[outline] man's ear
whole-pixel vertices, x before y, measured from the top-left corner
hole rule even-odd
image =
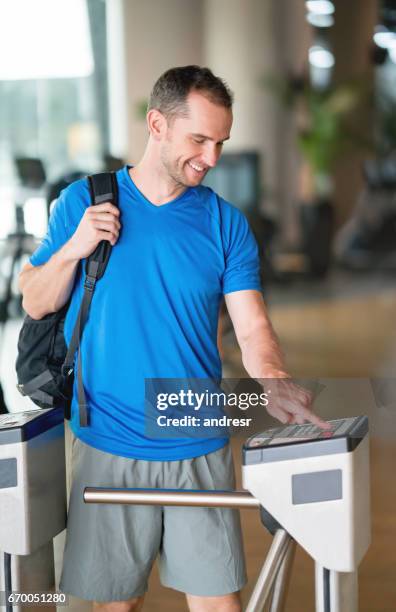
[[[155,109],[150,109],[147,114],[146,119],[149,132],[152,137],[156,140],[161,140],[164,136],[166,132],[167,126],[167,122],[165,117],[159,110]]]

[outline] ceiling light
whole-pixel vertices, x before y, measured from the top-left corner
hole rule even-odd
[[[309,23],[314,26],[319,28],[324,27],[330,27],[335,24],[334,23],[334,19],[332,15],[323,15],[311,12],[309,12],[306,18]]]
[[[334,56],[331,52],[324,48],[319,46],[314,46],[309,49],[309,63],[314,66],[318,68],[329,69],[334,66],[335,60]]]
[[[308,11],[314,13],[321,15],[332,15],[335,10],[334,3],[329,0],[307,0],[305,4]]]
[[[388,30],[385,26],[380,25],[375,27],[375,32],[373,38],[376,45],[382,48],[388,49],[396,46],[396,33]]]

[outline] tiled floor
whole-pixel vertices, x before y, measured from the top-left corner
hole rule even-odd
[[[396,558],[396,488],[394,474],[396,455],[396,400],[392,396],[381,406],[371,379],[378,377],[393,377],[396,365],[396,292],[386,280],[350,278],[333,281],[319,290],[306,284],[272,292],[269,297],[272,320],[281,340],[291,372],[299,378],[319,378],[325,386],[315,405],[318,412],[327,418],[368,413],[370,418],[373,537],[372,545],[360,568],[360,612],[393,612],[396,608],[396,584],[395,578]],[[286,612],[314,612],[312,560],[300,549],[297,553]],[[271,538],[260,526],[258,516],[253,511],[242,511],[242,518],[250,582],[243,593],[246,601]],[[30,401],[21,398],[15,388],[14,363],[19,322],[11,322],[6,327],[0,361],[0,370],[7,403],[11,411],[25,410]],[[149,594],[144,609],[148,612],[167,611],[178,612],[187,609],[182,595],[160,586],[156,569],[151,579]],[[225,342],[226,372],[228,376],[243,376],[239,352],[233,341],[229,339]],[[55,540],[58,575],[61,562],[64,533]],[[242,439],[233,438],[233,448],[238,474]],[[69,608],[78,611],[88,609],[90,604],[71,598]],[[267,415],[263,417],[260,427],[273,422]]]

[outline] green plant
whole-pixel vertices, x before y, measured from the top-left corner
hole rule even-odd
[[[143,98],[136,101],[134,106],[135,116],[138,120],[145,120],[147,112],[148,103],[148,99],[147,98]]]
[[[284,107],[296,113],[297,127],[297,144],[305,160],[309,164],[318,192],[321,186],[328,181],[336,163],[347,151],[356,147],[362,140],[358,135],[353,133],[347,121],[354,109],[358,106],[367,90],[366,80],[356,79],[337,85],[333,85],[325,89],[317,89],[313,87],[304,79],[292,77],[282,79],[271,76],[264,79],[263,84],[268,89],[281,101]]]

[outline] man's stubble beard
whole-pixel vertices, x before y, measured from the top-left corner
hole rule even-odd
[[[177,186],[190,187],[186,180],[181,169],[178,168],[176,162],[172,163],[170,152],[169,154],[170,147],[165,145],[162,150],[160,156],[161,162],[165,170],[168,175]]]

